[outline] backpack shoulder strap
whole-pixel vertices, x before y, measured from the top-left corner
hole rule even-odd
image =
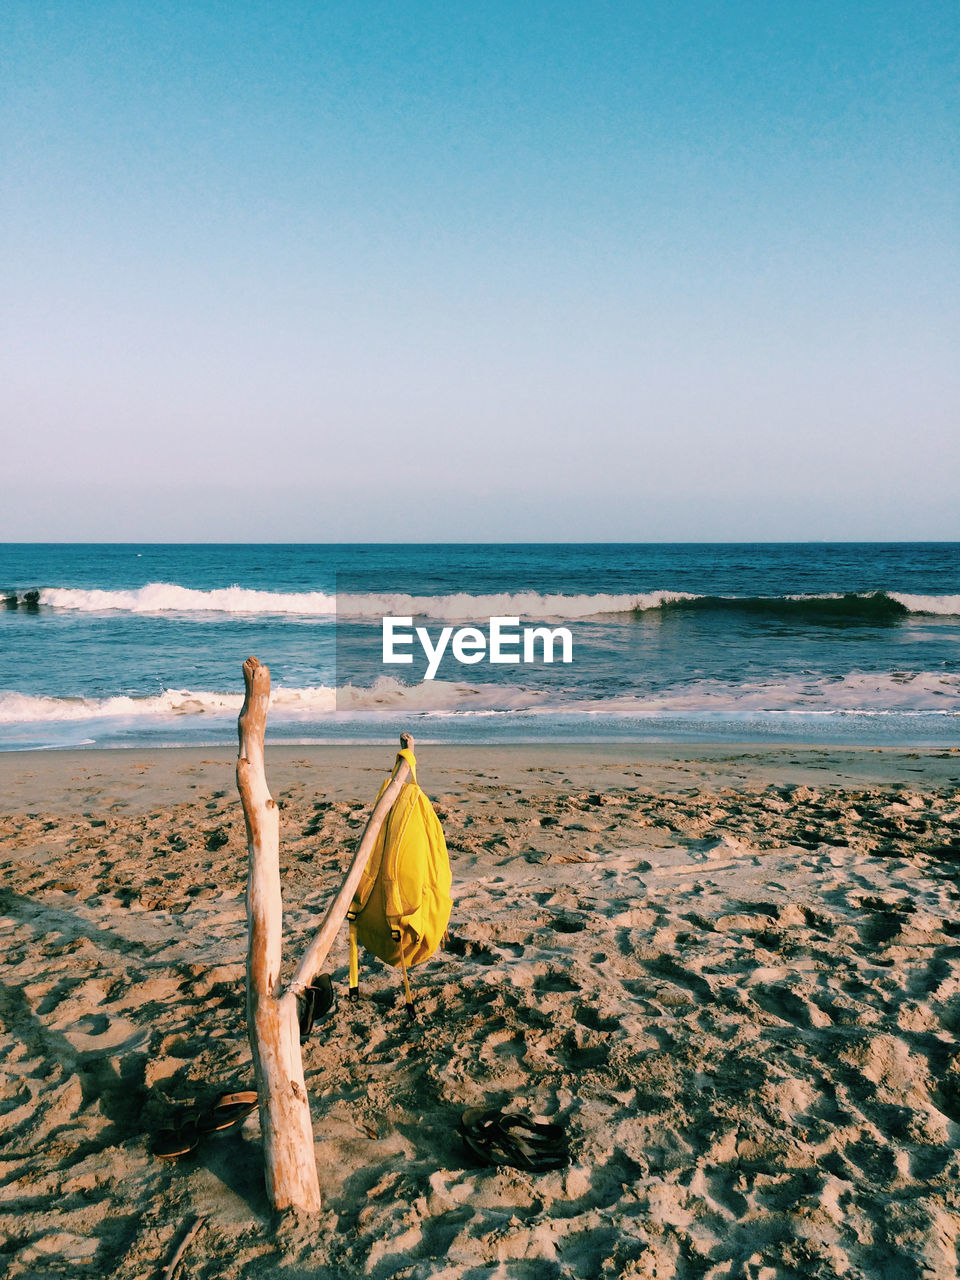
[[[347,915],[349,926],[349,999],[354,1000],[358,999],[359,965],[356,918],[366,905],[380,872],[385,846],[386,836],[392,812],[386,817],[362,875]],[[419,793],[416,781],[416,761],[413,751],[403,748],[397,755],[394,768],[390,778],[385,780],[378,791],[376,804],[405,761],[410,767],[413,785]]]
[[[373,846],[354,895],[348,915],[348,919],[356,915],[366,904],[374,885],[380,868],[384,847],[384,831],[387,823],[384,823]],[[386,779],[379,789],[376,800],[378,801],[389,783]]]
[[[397,771],[404,760],[409,766],[411,771],[413,784],[417,784],[416,765],[416,760],[413,751],[409,749],[402,749],[397,755],[395,765],[392,776],[396,776]]]

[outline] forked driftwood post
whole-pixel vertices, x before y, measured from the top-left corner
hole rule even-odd
[[[297,994],[310,986],[326,959],[347,912],[378,833],[410,770],[405,761],[381,796],[365,828],[343,882],[286,991],[281,991],[282,911],[279,864],[279,809],[269,792],[264,767],[264,741],[270,689],[270,671],[253,656],[244,663],[245,699],[238,722],[239,742],[237,781],[245,816],[249,857],[247,895],[248,939],[247,974],[247,1022],[259,1101],[267,1193],[273,1208],[317,1212],[321,1206],[308,1095],[305,1086],[299,1040]],[[401,736],[402,747],[413,747],[412,736]]]
[[[279,864],[279,810],[267,787],[264,764],[264,740],[270,689],[269,669],[252,657],[243,664],[246,696],[239,719],[239,748],[237,778],[246,824],[248,847],[247,913],[248,923],[247,990],[247,1023],[258,1095],[268,1197],[275,1209],[298,1208],[316,1213],[321,1206],[308,1097],[304,1081],[295,1001],[282,1001],[279,984],[282,954],[282,909]]]

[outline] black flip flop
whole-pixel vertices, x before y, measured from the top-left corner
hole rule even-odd
[[[541,1172],[565,1166],[569,1161],[566,1135],[560,1125],[536,1121],[519,1114],[473,1108],[464,1112],[459,1125],[459,1132],[472,1153],[484,1164],[511,1166],[533,1172]]]
[[[314,983],[297,995],[297,1008],[301,1042],[308,1037],[315,1023],[324,1018],[335,1006],[335,995],[329,974],[321,974]]]
[[[217,1095],[211,1104],[202,1108],[192,1104],[175,1110],[166,1125],[155,1134],[151,1146],[153,1154],[159,1159],[175,1159],[187,1155],[197,1148],[202,1138],[210,1134],[227,1130],[237,1125],[257,1107],[258,1097],[256,1090],[224,1090]]]
[[[200,1113],[197,1122],[197,1126],[201,1134],[223,1131],[237,1125],[257,1107],[259,1094],[254,1090],[222,1091],[210,1106]]]
[[[152,1147],[153,1154],[159,1159],[176,1159],[188,1154],[196,1149],[199,1144],[201,1136],[198,1121],[198,1113],[192,1109],[174,1117],[172,1123],[167,1127],[158,1131],[153,1140]]]

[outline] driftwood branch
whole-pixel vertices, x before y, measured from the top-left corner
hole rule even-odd
[[[325,962],[347,913],[380,830],[403,786],[412,776],[409,764],[404,760],[376,804],[368,820],[340,889],[328,908],[319,929],[304,954],[285,997],[295,999],[296,995],[313,982]],[[402,734],[400,740],[402,749],[413,749],[414,741],[412,734]]]
[[[177,1247],[162,1275],[161,1280],[172,1280],[187,1249],[199,1231],[206,1218],[202,1215],[196,1217]]]
[[[244,663],[245,699],[238,723],[239,743],[237,778],[246,824],[248,851],[247,915],[248,919],[247,1023],[258,1094],[268,1197],[274,1208],[318,1212],[321,1204],[309,1104],[300,1052],[297,995],[312,983],[324,963],[345,918],[379,832],[403,785],[412,777],[410,766],[404,760],[373,809],[343,882],[286,991],[281,994],[282,910],[279,863],[279,810],[270,793],[265,774],[264,743],[270,688],[269,669],[252,656]],[[404,733],[400,746],[412,750],[414,738]]]
[[[247,918],[248,922],[247,993],[247,1023],[258,1093],[268,1198],[275,1209],[293,1208],[317,1213],[321,1204],[308,1096],[304,1082],[295,999],[280,1000],[279,984],[282,947],[282,909],[279,866],[279,810],[268,789],[264,766],[264,739],[270,688],[269,669],[252,657],[244,663],[245,699],[238,723],[239,747],[236,778],[245,816],[248,850]]]

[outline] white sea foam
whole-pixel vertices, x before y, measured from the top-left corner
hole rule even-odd
[[[433,681],[406,686],[391,677],[381,677],[371,686],[275,688],[271,695],[271,714],[275,719],[290,722],[326,719],[335,715],[520,715],[601,716],[638,719],[739,717],[772,714],[811,715],[960,715],[960,676],[948,672],[852,673],[836,680],[793,676],[785,680],[744,683],[705,681],[687,683],[666,690],[602,698],[573,696],[569,691],[544,691],[516,685]],[[121,695],[100,699],[33,697],[15,692],[0,693],[0,725],[142,718],[169,721],[185,716],[234,717],[243,703],[240,694],[208,691],[166,690],[162,694],[140,697]]]
[[[446,620],[465,620],[498,616],[519,616],[525,618],[572,619],[657,610],[669,604],[713,599],[757,604],[787,600],[797,602],[833,601],[844,598],[843,593],[757,597],[706,597],[693,593],[663,589],[648,592],[609,594],[545,594],[533,591],[483,594],[458,593],[434,595],[387,593],[274,592],[233,586],[205,591],[172,583],[155,582],[136,589],[112,590],[48,587],[39,590],[39,605],[80,612],[177,613],[211,613],[261,615],[291,615],[369,618],[414,615]],[[867,602],[883,594],[912,613],[960,616],[960,596],[870,592],[853,594]]]
[[[236,614],[297,614],[326,617],[339,612],[343,616],[370,617],[414,615],[445,619],[466,619],[505,616],[575,618],[656,608],[665,602],[693,598],[686,593],[663,591],[635,594],[561,595],[530,592],[477,595],[464,593],[430,596],[401,593],[342,593],[338,596],[322,592],[280,593],[236,587],[200,590],[168,583],[154,583],[132,590],[106,590],[51,587],[40,589],[39,603],[45,606],[82,612],[186,613],[195,612],[216,612]]]
[[[659,591],[631,594],[543,594],[535,592],[480,594],[461,593],[433,596],[398,594],[338,595],[338,610],[341,616],[423,616],[444,620],[477,619],[510,616],[566,620],[657,609],[665,603],[696,598],[688,593]]]
[[[553,703],[545,692],[509,684],[477,684],[435,680],[407,686],[392,677],[380,677],[370,688],[344,686],[338,691],[337,702],[339,712],[385,712],[395,709],[417,713],[451,712],[466,713],[479,711],[490,712],[505,712],[526,711],[549,705],[561,705],[555,697]]]
[[[880,673],[852,672],[840,678],[792,676],[783,679],[749,682],[695,681],[654,693],[604,700],[595,709],[612,716],[634,716],[645,719],[675,717],[742,717],[746,715],[782,714],[801,715],[960,715],[960,675],[937,672],[900,672]]]
[[[100,699],[36,696],[10,692],[0,693],[0,725],[42,721],[78,721],[103,718],[168,717],[191,715],[238,713],[244,700],[241,694],[206,691],[166,690],[160,694],[147,696],[116,695]],[[332,712],[335,706],[335,691],[327,686],[301,689],[275,689],[271,696],[271,705],[279,710],[302,710],[320,714]]]
[[[337,690],[325,685],[296,688],[273,687],[270,702],[272,716],[292,719],[329,716],[338,710],[350,712],[386,712],[398,707],[416,714],[454,708],[466,711],[474,709],[509,711],[537,706],[544,698],[538,691],[506,685],[472,685],[438,680],[407,686],[392,677],[381,677],[368,688],[346,685]],[[13,724],[141,717],[170,719],[177,716],[236,715],[242,707],[242,694],[186,690],[165,690],[161,694],[142,696],[118,695],[100,699],[36,696],[10,692],[0,693],[0,724]]]
[[[193,589],[174,584],[157,582],[132,590],[111,590],[63,588],[44,588],[40,591],[39,604],[82,612],[101,612],[117,611],[148,614],[170,612],[215,612],[233,614],[293,614],[332,615],[336,612],[336,596],[321,592],[295,593],[280,593],[242,588],[238,586],[208,590]]]
[[[0,725],[44,721],[79,721],[103,717],[162,716],[239,710],[243,700],[239,695],[168,690],[159,695],[144,697],[117,695],[101,699],[67,698],[27,695],[10,692],[0,694]]]
[[[927,595],[896,593],[889,593],[890,598],[903,605],[909,612],[935,615],[960,616],[960,595]]]

